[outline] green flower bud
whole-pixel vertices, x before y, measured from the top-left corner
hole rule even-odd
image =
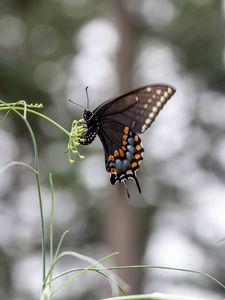
[[[83,124],[84,126],[84,119],[79,119],[81,120],[74,120],[72,123],[69,140],[68,145],[68,157],[70,164],[74,164],[75,162],[74,156],[72,159],[71,157],[71,153],[73,156],[78,155],[79,159],[84,159],[84,156],[79,153],[78,148],[80,146],[80,142],[83,141],[82,136],[82,134],[84,131],[85,130]]]

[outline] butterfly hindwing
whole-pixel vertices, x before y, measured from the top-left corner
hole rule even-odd
[[[107,172],[110,173],[111,177],[110,180],[113,185],[118,182],[122,182],[125,183],[127,179],[132,178],[136,183],[140,193],[141,191],[136,175],[136,173],[139,169],[140,163],[143,159],[143,155],[144,149],[140,137],[134,132],[127,127],[120,128],[120,130],[115,131],[115,130],[103,127],[99,132],[99,136],[103,144],[105,152],[105,163]],[[114,135],[116,135],[116,139],[112,139]]]

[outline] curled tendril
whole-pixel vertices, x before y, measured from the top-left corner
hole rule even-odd
[[[42,103],[37,103],[33,104],[28,104],[27,107],[34,108],[39,108],[39,109],[44,107]]]
[[[81,119],[77,121],[75,120],[73,121],[70,134],[68,145],[68,150],[69,162],[72,164],[76,163],[75,162],[75,156],[78,155],[80,159],[84,159],[84,156],[79,153],[78,148],[80,144],[81,141],[83,141],[82,136],[83,131],[84,133],[84,126],[83,128],[84,123],[84,119]]]
[[[44,107],[42,103],[36,103],[26,104],[28,103],[24,100],[19,100],[19,101],[11,103],[2,103],[1,102],[0,107],[3,107],[7,105],[7,107],[12,106],[20,105],[25,106],[28,108],[37,108],[39,109]]]
[[[19,101],[11,103],[7,103],[1,102],[0,104],[0,108],[5,108],[3,107],[12,108],[16,108],[14,107],[22,105],[24,108],[23,115],[24,119],[27,119],[27,109],[30,108],[39,108],[37,109],[43,108],[43,104],[42,103],[28,104],[27,103],[25,100],[19,100]]]
[[[28,104],[25,102],[27,101],[21,100],[20,101],[16,103],[16,105],[20,104],[24,105],[24,103],[26,103],[26,107],[29,108],[36,108],[40,109],[44,107],[42,103],[36,103],[32,104],[34,103]]]

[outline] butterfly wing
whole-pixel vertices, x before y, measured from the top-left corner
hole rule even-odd
[[[105,163],[107,172],[111,174],[110,180],[113,185],[118,182],[122,182],[126,184],[126,179],[132,178],[136,183],[140,193],[141,191],[136,175],[137,170],[139,169],[140,163],[143,159],[143,153],[144,151],[140,137],[133,131],[129,129],[129,128],[118,123],[115,127],[102,125],[98,133],[103,145],[105,153]]]
[[[122,182],[126,184],[127,179],[131,178],[135,181],[140,192],[141,192],[139,184],[137,179],[136,174],[140,167],[140,163],[143,159],[143,155],[144,149],[140,137],[136,134],[145,132],[151,125],[160,111],[175,92],[175,89],[170,86],[159,84],[157,85],[149,85],[130,92],[117,98],[107,101],[102,104],[93,111],[93,114],[98,117],[99,123],[99,128],[98,133],[103,145],[105,153],[105,163],[107,172],[111,174],[111,183],[114,184],[118,182]]]
[[[146,131],[151,125],[154,121],[159,112],[175,92],[175,90],[173,87],[166,85],[159,84],[153,85],[146,86],[130,92],[119,97],[105,102],[101,105],[95,109],[93,113],[99,116],[102,123],[120,123],[138,133],[142,133]]]

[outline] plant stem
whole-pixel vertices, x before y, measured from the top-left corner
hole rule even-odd
[[[39,116],[40,117],[51,123],[62,131],[68,136],[70,136],[70,132],[69,132],[56,122],[50,118],[34,110],[27,108],[26,111]],[[0,111],[10,110],[11,109],[15,111],[20,110],[24,111],[24,107],[20,107],[14,106],[16,107],[7,106],[5,107],[0,107]]]
[[[19,108],[12,107],[7,105],[7,103],[4,103],[7,107],[0,107],[0,111],[3,110],[11,110],[14,112],[22,119],[26,126],[30,134],[33,146],[34,152],[34,165],[35,165],[34,169],[36,170],[36,174],[35,174],[37,186],[39,203],[40,215],[41,221],[41,225],[42,245],[42,267],[43,271],[42,278],[43,279],[42,290],[44,290],[45,286],[44,282],[45,282],[46,262],[45,240],[45,229],[43,211],[40,180],[39,167],[39,161],[37,144],[35,138],[34,134],[31,127],[29,123],[16,109],[23,110],[25,109],[19,107]],[[29,111],[35,112],[36,114],[38,113],[29,109]],[[45,117],[46,116],[42,115],[43,116]],[[2,101],[0,102],[3,103]]]
[[[155,269],[159,269],[173,271],[178,271],[196,274],[204,276],[210,279],[216,283],[221,287],[224,289],[225,289],[225,285],[215,278],[207,273],[204,272],[187,269],[179,268],[166,267],[154,265],[126,265],[122,266],[118,266],[112,267],[100,268],[90,267],[89,270],[92,271],[103,271],[107,270],[108,271],[124,269],[146,269],[150,268]],[[77,272],[79,272],[86,269],[84,268],[75,268],[77,269],[72,269],[64,272],[60,274],[53,278],[51,279],[54,280],[55,280],[62,276],[66,275],[70,273]]]
[[[196,298],[183,296],[173,295],[158,293],[154,293],[152,294],[144,295],[128,296],[124,296],[111,298],[103,299],[101,300],[202,300],[198,298]]]
[[[50,222],[50,265],[54,264],[53,263],[53,239],[54,217],[54,189],[53,182],[52,178],[53,176],[50,172],[49,177],[49,183],[51,195],[51,205]],[[49,289],[51,286],[51,281],[53,274],[53,267],[51,270],[49,284]]]
[[[98,264],[111,258],[116,255],[118,255],[118,252],[114,252],[110,254],[91,264],[89,266],[75,274],[70,277],[55,290],[52,294],[52,296],[54,295],[60,290],[73,280],[78,277],[82,275]],[[72,255],[73,257],[72,252],[67,251],[58,256],[57,260],[54,262],[54,266],[62,257],[69,255]]]

